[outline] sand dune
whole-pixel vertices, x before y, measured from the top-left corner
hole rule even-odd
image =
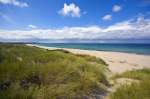
[[[71,52],[77,54],[85,54],[95,56],[99,58],[101,58],[109,65],[108,67],[112,73],[120,73],[124,72],[128,70],[139,69],[146,68],[150,68],[150,55],[140,55],[128,53],[116,52],[99,51],[87,50],[73,49],[67,48],[63,48],[47,47],[37,45],[27,44],[29,46],[34,46],[47,49],[51,50],[56,49],[63,49]]]

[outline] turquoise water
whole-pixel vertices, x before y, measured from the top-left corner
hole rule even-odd
[[[92,43],[86,44],[88,43],[39,43],[38,45],[49,47],[53,47],[66,48],[71,48],[80,49],[91,50],[106,51],[121,52],[131,53],[142,54],[150,55],[150,44],[104,44]]]

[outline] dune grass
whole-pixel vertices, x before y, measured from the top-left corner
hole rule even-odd
[[[127,78],[139,80],[139,82],[134,82],[129,85],[130,84],[126,85],[123,85],[116,90],[116,92],[115,92],[110,95],[110,99],[150,99],[150,69],[141,69],[143,70],[139,70],[129,71],[122,74],[118,75],[115,76],[115,79],[120,78]]]
[[[114,78],[129,78],[133,79],[140,80],[150,79],[150,69],[141,69],[143,70],[138,70],[128,71],[122,74],[116,75],[115,74]]]
[[[97,58],[94,56],[87,55],[77,54],[77,56],[82,57],[88,61],[89,62],[94,63],[105,64],[103,65],[108,66],[108,64],[106,62],[99,58]]]
[[[76,55],[64,50],[53,50],[51,51],[34,47],[30,47],[25,45],[17,44],[0,44],[0,99],[76,99],[91,98],[91,99],[96,97],[96,95],[103,95],[106,91],[106,89],[109,84],[106,77],[106,73],[107,69],[106,64],[103,60],[93,57],[84,55]]]

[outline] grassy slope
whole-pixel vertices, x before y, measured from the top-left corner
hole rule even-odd
[[[130,85],[124,85],[117,89],[117,91],[111,94],[110,98],[113,99],[150,99],[150,69],[144,69],[140,70],[137,70],[126,72],[120,75],[117,75],[116,74],[115,79],[118,78],[127,78],[139,80],[139,83],[137,83],[135,82]]]
[[[95,57],[80,55],[75,55],[66,51],[60,50],[56,50],[50,51],[43,49],[16,44],[0,44],[0,99],[61,99],[67,99],[74,99],[72,98],[82,99],[87,97],[89,98],[90,97],[94,98],[95,93],[96,94],[100,95],[104,93],[108,84],[105,73],[107,71],[106,67],[106,63],[100,59],[95,58]]]

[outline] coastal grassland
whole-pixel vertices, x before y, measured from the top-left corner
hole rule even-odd
[[[107,68],[106,63],[102,60],[94,57],[83,55],[76,55],[64,50],[48,50],[35,47],[28,46],[21,44],[0,44],[0,99],[73,99],[94,98],[103,95],[106,91],[107,86],[109,86],[109,84],[106,76]]]
[[[114,77],[115,79],[120,78],[129,78],[134,80],[138,80],[140,82],[132,82],[131,84],[123,85],[116,90],[115,92],[110,95],[110,99],[150,99],[150,69],[141,69],[143,70],[139,70],[129,71],[119,75],[117,75]]]
[[[108,65],[105,61],[100,58],[97,58],[94,56],[87,55],[77,54],[77,56],[82,57],[88,61],[88,62],[95,63],[104,64],[105,66],[109,66]]]

